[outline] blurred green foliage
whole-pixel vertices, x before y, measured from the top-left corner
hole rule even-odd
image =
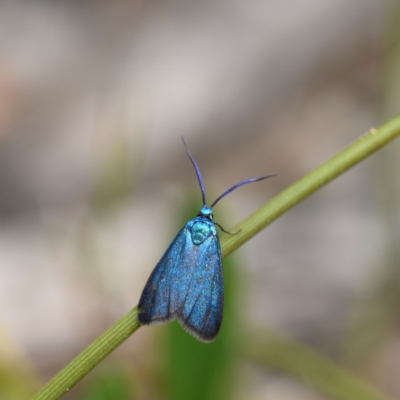
[[[31,397],[40,386],[39,382],[29,361],[24,353],[12,339],[4,331],[0,330],[0,400],[23,400]]]
[[[131,400],[136,398],[133,382],[134,380],[134,375],[127,370],[123,368],[123,364],[118,365],[114,363],[107,363],[95,371],[88,377],[87,381],[82,382],[84,387],[78,397],[83,400],[108,400],[112,399],[125,400]]]

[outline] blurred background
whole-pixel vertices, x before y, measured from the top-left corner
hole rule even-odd
[[[277,171],[278,177],[239,189],[215,206],[214,217],[228,230],[282,190],[369,130],[400,111],[400,9],[398,0],[296,0],[128,1],[44,1],[0,0],[0,399],[28,398],[102,332],[137,304],[148,276],[178,230],[202,205],[195,174],[179,137],[183,134],[203,174],[208,202],[240,180]],[[400,339],[398,321],[400,306],[399,143],[394,142],[284,215],[224,262],[226,289],[225,314],[220,336],[212,345],[199,344],[175,324],[140,329],[65,397],[71,399],[237,399],[312,400],[332,398],[290,372],[256,360],[242,348],[257,334],[268,332],[292,339],[369,383],[389,398],[400,399]]]

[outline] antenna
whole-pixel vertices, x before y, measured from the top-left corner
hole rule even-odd
[[[278,175],[276,173],[272,173],[265,176],[260,177],[256,178],[252,178],[244,180],[236,184],[222,194],[211,204],[210,208],[213,208],[216,204],[218,202],[224,197],[231,192],[241,186],[246,184],[263,180],[273,176],[274,176]]]
[[[204,205],[206,205],[206,201],[205,194],[204,186],[202,180],[201,174],[198,166],[196,162],[192,156],[189,150],[188,146],[185,141],[184,137],[182,135],[182,141],[185,147],[186,152],[192,163],[195,169],[197,176],[202,195],[203,206]]]

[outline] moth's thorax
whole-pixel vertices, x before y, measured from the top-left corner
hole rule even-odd
[[[212,209],[206,206],[203,206],[196,217],[188,223],[188,227],[190,231],[191,235],[192,242],[196,245],[202,244],[205,240],[211,236],[215,236],[217,233],[214,222],[212,220]]]

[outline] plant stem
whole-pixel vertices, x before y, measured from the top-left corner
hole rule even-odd
[[[276,196],[231,230],[234,231],[241,229],[239,233],[235,235],[224,235],[221,239],[221,244],[223,256],[227,256],[284,213],[325,185],[351,168],[367,157],[381,148],[400,135],[400,114],[378,128],[372,128],[339,153],[300,179]]]
[[[114,350],[139,328],[139,324],[137,320],[137,306],[125,315],[93,342],[51,380],[37,393],[34,399],[58,399],[69,390],[85,376],[108,355]]]
[[[221,247],[224,258],[285,212],[326,184],[346,171],[400,135],[400,114],[377,129],[372,129],[363,135],[359,139],[316,169],[292,185],[259,209],[232,230],[241,229],[241,232],[235,235],[221,235]],[[59,398],[85,376],[102,360],[139,328],[137,320],[137,307],[135,307],[91,344],[39,391],[33,400],[54,400]]]

